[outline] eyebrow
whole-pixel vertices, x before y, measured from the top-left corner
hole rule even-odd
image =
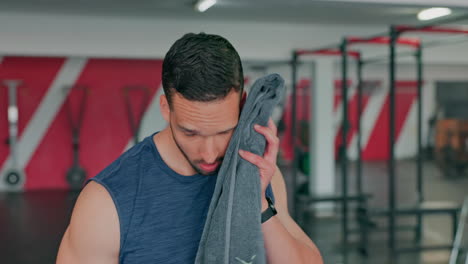
[[[177,125],[179,128],[185,132],[197,134],[200,134],[199,131],[186,128],[180,125]],[[234,127],[218,132],[215,134],[220,134],[228,132],[235,129],[237,126],[236,124]]]

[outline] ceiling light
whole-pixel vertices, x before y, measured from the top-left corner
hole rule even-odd
[[[199,12],[204,12],[215,4],[216,4],[217,0],[198,0],[195,5],[195,9]]]
[[[425,21],[423,20],[429,20],[437,18],[444,16],[450,15],[452,13],[451,9],[447,8],[439,7],[435,7],[433,8],[425,9],[419,12],[417,16],[419,20]]]

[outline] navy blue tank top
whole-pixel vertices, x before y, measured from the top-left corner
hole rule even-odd
[[[96,176],[90,179],[100,184],[106,188],[113,200],[118,214],[120,227],[120,246],[119,263],[130,264],[152,263],[165,264],[176,264],[194,263],[197,251],[216,181],[217,175],[206,176],[199,174],[184,176],[177,173],[166,165],[156,147],[153,140],[154,133],[127,151]],[[274,200],[270,185],[265,193]]]

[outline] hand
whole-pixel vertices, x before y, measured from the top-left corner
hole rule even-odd
[[[266,209],[265,205],[267,206],[268,204],[265,197],[265,192],[267,187],[270,183],[272,178],[276,171],[276,164],[277,156],[279,148],[279,139],[277,136],[277,128],[274,123],[270,117],[267,128],[259,125],[255,125],[254,128],[257,132],[263,135],[266,139],[266,145],[264,155],[263,157],[260,156],[245,150],[239,150],[239,153],[242,158],[250,162],[258,167],[260,172],[262,205],[262,210]]]

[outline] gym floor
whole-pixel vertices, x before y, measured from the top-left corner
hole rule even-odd
[[[384,218],[376,221],[378,227],[384,230],[384,232],[370,231],[368,257],[364,257],[356,251],[358,238],[357,234],[349,234],[351,244],[347,259],[343,255],[340,250],[341,232],[341,221],[335,217],[327,218],[311,219],[305,228],[322,252],[325,263],[365,263],[392,264],[396,263],[403,264],[445,264],[449,262],[450,251],[446,250],[432,251],[427,251],[423,253],[408,253],[400,254],[396,257],[390,255],[386,230],[387,222]],[[444,201],[462,204],[464,200],[468,195],[468,174],[457,178],[449,179],[444,178],[435,164],[427,162],[424,165],[424,188],[426,201]],[[363,174],[364,192],[374,195],[369,202],[370,208],[387,208],[388,195],[387,186],[387,166],[385,162],[366,163],[363,168]],[[452,219],[448,214],[441,215],[431,215],[423,217],[423,232],[422,245],[448,245],[452,243],[453,236]],[[397,192],[398,206],[410,206],[416,199],[416,164],[412,161],[401,161],[397,163],[396,174],[398,178]],[[408,230],[397,232],[397,248],[414,246],[414,232]],[[404,217],[397,220],[397,225],[410,226],[416,223],[414,217]],[[350,164],[350,193],[354,189],[354,165]],[[350,221],[350,227],[356,229],[356,224]],[[464,240],[468,243],[468,234],[464,234]]]
[[[2,264],[39,264],[54,263],[60,241],[70,218],[71,211],[79,193],[60,191],[42,191],[19,194],[15,193],[0,193],[0,256],[2,256]],[[320,249],[324,257],[325,263],[376,263],[380,264],[391,263],[411,264],[424,263],[436,264],[448,262],[449,251],[434,251],[421,254],[414,253],[401,255],[393,261],[388,252],[385,233],[371,233],[370,240],[369,257],[362,257],[355,249],[350,249],[347,259],[343,257],[340,250],[341,228],[339,219],[332,217],[327,218],[309,219],[305,226],[306,231],[313,239]],[[426,163],[424,169],[426,199],[432,201],[453,201],[461,203],[468,193],[468,175],[455,179],[444,179],[436,167],[430,163]],[[365,163],[364,168],[364,185],[366,191],[373,194],[374,198],[370,200],[370,206],[385,207],[387,199],[386,184],[386,163]],[[429,216],[424,219],[424,244],[438,244],[450,242],[452,233],[451,220],[445,215],[439,216]],[[415,163],[408,161],[402,161],[397,163],[399,199],[400,204],[407,204],[415,199]],[[412,232],[398,234],[398,246],[411,244]],[[350,165],[350,181],[353,182],[354,166]],[[356,236],[350,235],[351,245],[355,244]],[[411,219],[403,219],[399,223],[403,221],[410,223]],[[288,172],[285,177],[288,182]]]

